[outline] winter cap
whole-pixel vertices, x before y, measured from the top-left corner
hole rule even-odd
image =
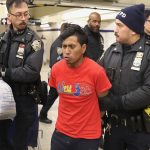
[[[129,28],[135,32],[139,34],[143,33],[144,31],[144,13],[145,5],[143,4],[137,4],[139,5],[135,5],[127,7],[121,10],[119,14],[116,17],[116,19],[118,19],[122,22]]]

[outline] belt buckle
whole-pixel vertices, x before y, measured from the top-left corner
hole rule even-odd
[[[119,119],[117,115],[113,114],[111,114],[111,116],[112,124],[114,124],[117,128],[119,124]]]

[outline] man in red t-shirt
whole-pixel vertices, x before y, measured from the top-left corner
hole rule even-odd
[[[76,26],[68,28],[61,36],[63,43],[62,42],[63,59],[54,65],[51,72],[50,81],[49,79],[50,91],[49,100],[56,98],[59,94],[59,99],[58,116],[56,124],[56,128],[53,134],[51,141],[51,150],[88,150],[86,149],[94,150],[98,150],[99,144],[99,139],[102,133],[101,128],[101,120],[99,106],[98,102],[98,98],[105,96],[108,92],[108,90],[112,87],[107,77],[103,68],[99,66],[96,62],[86,57],[86,48],[88,40],[86,35],[80,26],[76,25]]]

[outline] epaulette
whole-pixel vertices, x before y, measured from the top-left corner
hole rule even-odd
[[[144,41],[146,45],[150,45],[150,35],[149,35],[145,33],[144,36]]]
[[[117,42],[113,43],[109,46],[112,47],[116,47],[117,46]]]
[[[150,45],[150,39],[145,38],[147,39],[145,39],[145,44],[148,45]]]

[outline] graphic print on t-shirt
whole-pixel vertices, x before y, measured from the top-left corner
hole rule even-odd
[[[61,81],[63,82],[59,82],[58,85],[58,92],[62,94],[62,93],[64,94],[76,96],[86,96],[91,94],[92,92],[92,86],[88,84],[83,82],[81,83],[75,83],[71,84],[73,83],[67,83],[69,82]]]

